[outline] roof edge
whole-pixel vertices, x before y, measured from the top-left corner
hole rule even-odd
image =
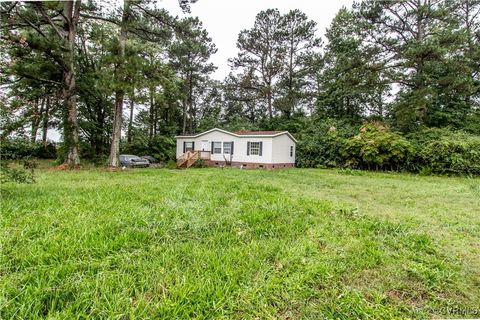
[[[262,135],[250,134],[245,134],[239,135],[235,133],[231,132],[218,128],[213,128],[203,132],[192,135],[176,135],[175,138],[197,138],[211,132],[215,131],[219,131],[224,133],[230,135],[240,138],[245,137],[276,137],[281,135],[286,134],[295,142],[297,142],[297,141],[294,136],[287,131],[283,131],[273,134]]]

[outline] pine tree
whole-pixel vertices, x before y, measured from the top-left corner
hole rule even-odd
[[[317,109],[317,113],[325,117],[341,118],[356,121],[368,116],[376,116],[382,118],[384,114],[383,101],[389,90],[388,80],[383,72],[385,66],[383,62],[379,60],[378,52],[375,47],[365,46],[363,35],[357,24],[357,20],[354,13],[343,7],[337,14],[326,34],[328,42],[323,59],[325,64],[319,78],[319,95]]]
[[[258,98],[257,103],[261,103],[265,108],[268,118],[271,119],[274,114],[273,104],[275,96],[277,96],[276,85],[281,75],[285,54],[285,49],[282,44],[281,23],[281,13],[276,9],[268,9],[257,14],[253,28],[249,30],[244,30],[240,32],[237,42],[237,46],[240,51],[237,57],[230,60],[233,70],[241,70],[238,74],[242,74],[249,77],[249,81],[252,84],[249,90],[255,91]]]
[[[185,18],[180,24],[182,29],[188,31],[179,35],[177,40],[170,46],[169,53],[170,61],[171,65],[178,73],[183,82],[183,113],[182,134],[189,133],[193,133],[196,126],[196,116],[197,112],[196,105],[196,91],[201,85],[207,81],[208,76],[216,69],[214,65],[208,61],[211,55],[215,54],[217,50],[209,37],[207,32],[203,29],[201,22],[196,18]]]
[[[297,9],[289,12],[281,17],[280,34],[281,32],[281,40],[285,49],[285,58],[279,82],[277,86],[279,95],[275,102],[276,109],[282,111],[288,118],[294,112],[298,110],[308,110],[312,108],[310,87],[312,87],[311,81],[317,65],[311,63],[311,58],[317,54],[321,44],[321,40],[316,37],[316,23],[308,18],[304,13]]]
[[[465,17],[472,22],[470,14],[460,13],[463,9],[467,11],[478,5],[473,1],[463,0],[455,3],[443,1],[421,0],[409,0],[407,1],[366,1],[356,8],[357,16],[365,33],[365,43],[370,47],[376,47],[381,53],[380,57],[385,70],[389,70],[391,83],[400,89],[392,105],[392,115],[398,128],[405,131],[410,131],[422,126],[441,126],[464,123],[465,119],[472,107],[470,100],[474,94],[473,86],[475,73],[473,65],[467,62],[464,49],[468,44],[468,27],[474,25],[467,23],[461,28],[458,16]]]

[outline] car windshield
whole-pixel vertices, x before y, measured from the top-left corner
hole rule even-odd
[[[133,160],[137,161],[138,160],[143,160],[137,156],[133,156],[127,155],[129,156],[125,155],[127,156],[120,156],[120,158],[126,161],[130,161]]]

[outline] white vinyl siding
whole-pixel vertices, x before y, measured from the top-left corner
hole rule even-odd
[[[264,164],[277,163],[295,163],[295,142],[286,134],[280,135],[275,137],[249,136],[235,136],[219,130],[214,130],[196,137],[177,137],[177,158],[181,156],[184,152],[184,142],[190,142],[194,141],[194,149],[211,151],[213,146],[212,142],[221,142],[222,153],[211,153],[211,160],[214,162],[223,162],[228,151],[228,147],[225,143],[233,142],[232,148],[233,152],[228,159],[238,164],[249,163],[260,163]],[[249,142],[254,142],[261,143],[262,147],[261,155],[248,155]],[[293,153],[293,157],[290,157],[290,147],[294,145]],[[208,147],[206,148],[205,142],[208,142]]]
[[[285,134],[278,136],[273,139],[272,152],[272,162],[282,164],[291,163],[295,163],[296,153],[295,141]]]

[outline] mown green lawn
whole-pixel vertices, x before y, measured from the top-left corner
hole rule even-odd
[[[192,169],[186,170],[141,169],[118,172],[91,170],[70,172],[39,170],[36,185],[3,184],[1,190],[0,319],[48,318],[179,319],[191,318],[276,319],[430,318],[434,317],[463,318],[480,318],[480,179],[433,177],[396,174],[297,169],[271,171],[227,169]]]

